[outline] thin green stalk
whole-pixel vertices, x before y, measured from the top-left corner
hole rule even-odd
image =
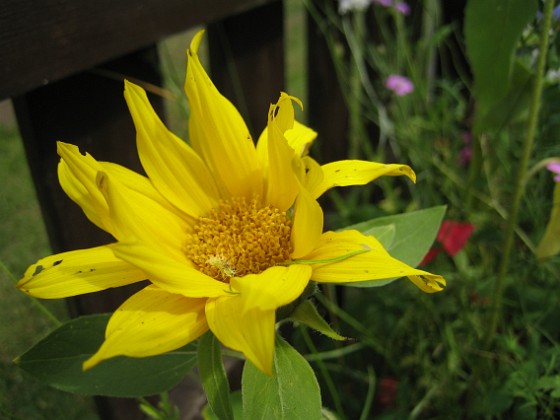
[[[525,182],[529,159],[531,154],[537,127],[541,96],[543,87],[543,79],[552,19],[553,0],[545,0],[544,15],[538,61],[536,71],[536,76],[526,135],[523,145],[522,154],[515,184],[511,209],[507,223],[501,261],[495,287],[489,323],[484,342],[485,349],[491,345],[496,331],[501,311],[503,290],[506,276],[508,271],[510,258],[514,240],[514,234],[521,202],[525,186]]]
[[[316,360],[316,362],[325,382],[328,389],[337,413],[341,418],[345,418],[344,415],[344,410],[334,382],[325,365],[322,360]],[[302,336],[306,344],[312,353],[315,354],[319,352],[310,337],[308,332],[306,328],[301,328]]]

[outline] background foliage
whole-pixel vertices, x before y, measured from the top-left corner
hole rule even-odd
[[[449,2],[427,0],[414,2],[408,15],[374,1],[366,10],[340,14],[336,2],[289,0],[287,4],[290,48],[288,92],[303,97],[305,82],[301,52],[302,4],[318,22],[329,45],[349,111],[348,157],[409,163],[419,175],[416,186],[385,180],[365,193],[352,189],[345,195],[334,193],[329,197],[334,212],[328,219],[332,227],[342,227],[377,216],[446,205],[446,218],[475,225],[466,247],[453,256],[441,252],[425,269],[445,276],[449,285],[442,294],[425,295],[403,280],[373,289],[326,287],[313,300],[332,328],[351,340],[337,342],[306,328],[283,324],[281,332],[315,370],[322,393],[323,416],[346,418],[554,418],[560,416],[559,307],[558,287],[560,259],[557,255],[539,263],[534,254],[552,210],[554,182],[541,162],[560,155],[558,136],[560,96],[558,21],[554,15],[540,103],[540,115],[514,231],[511,257],[503,286],[496,291],[496,285],[523,146],[527,131],[543,23],[542,2],[521,0],[468,0],[465,17],[444,18]],[[46,387],[22,370],[13,368],[12,360],[55,326],[34,305],[11,286],[29,263],[50,252],[14,122],[0,126],[0,177],[2,181],[0,253],[4,268],[0,285],[0,418],[97,418],[90,400]],[[168,89],[180,92],[184,70],[182,51],[190,36],[183,36],[162,44]],[[257,413],[263,406],[241,407],[241,394],[232,394],[233,412],[219,387],[212,391],[217,396],[216,411],[227,417],[248,410]],[[389,74],[407,75],[416,87],[413,93],[399,98],[383,85]],[[202,382],[211,390],[219,352],[206,354],[210,382],[202,369]],[[144,404],[152,418],[172,418],[176,414],[166,401],[162,409]],[[171,123],[185,119],[180,106],[169,106]],[[49,308],[61,319],[66,319],[62,302],[49,302]],[[389,222],[384,230],[372,231],[392,242],[396,240]],[[499,316],[494,335],[489,319],[497,309]],[[247,366],[243,380],[259,373]],[[294,351],[282,342],[282,355]],[[176,132],[183,136],[184,125],[176,124]],[[283,388],[290,377],[273,386]]]

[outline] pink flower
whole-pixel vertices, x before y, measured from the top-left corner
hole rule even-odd
[[[399,96],[404,96],[409,94],[414,90],[414,86],[410,79],[400,75],[392,74],[385,80],[385,86]]]
[[[560,162],[552,162],[547,165],[547,169],[555,174],[554,179],[555,182],[560,183]]]
[[[468,132],[464,132],[463,135],[463,148],[460,150],[459,155],[459,164],[464,167],[468,166],[472,157],[471,136],[472,135]]]
[[[410,8],[408,4],[404,2],[394,3],[393,8],[396,10],[400,13],[404,15],[408,15],[410,12]]]

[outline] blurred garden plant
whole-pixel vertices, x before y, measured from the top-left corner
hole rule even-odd
[[[402,196],[386,189],[376,204],[382,210],[447,203],[449,218],[457,221],[453,230],[444,225],[437,239],[445,253],[426,264],[452,281],[447,301],[413,308],[403,315],[398,312],[412,303],[398,291],[398,298],[381,301],[366,293],[360,305],[351,291],[344,291],[352,305],[343,306],[341,316],[365,337],[376,338],[391,332],[391,339],[368,343],[369,356],[378,377],[393,378],[398,387],[392,407],[383,407],[388,418],[417,417],[522,416],[526,418],[552,418],[558,415],[560,405],[554,401],[560,393],[558,352],[557,293],[560,241],[558,211],[558,184],[553,183],[544,167],[555,173],[560,146],[557,139],[560,96],[558,89],[558,21],[552,0],[468,0],[459,20],[443,20],[457,4],[435,0],[411,2],[409,7],[391,0],[372,0],[368,3],[340,2],[338,8],[332,2],[305,0],[305,4],[325,38],[348,110],[348,156],[377,160],[390,156],[413,165],[420,181],[418,187],[407,191],[414,200],[402,201]],[[333,197],[337,209],[351,219],[353,210],[371,205],[372,197],[355,191],[341,199]],[[383,312],[383,325],[359,323],[358,319],[374,319]],[[459,408],[454,402],[467,401]]]
[[[443,215],[443,208],[396,216],[382,221],[369,221],[347,229],[323,232],[323,212],[317,199],[332,187],[366,184],[382,176],[405,176],[415,182],[415,174],[408,165],[378,163],[362,160],[343,160],[321,165],[306,154],[317,133],[294,120],[293,102],[300,105],[299,100],[284,93],[268,111],[268,124],[255,145],[239,112],[214,86],[197,57],[203,30],[193,38],[188,54],[185,90],[190,104],[189,145],[170,132],[156,115],[143,88],[126,81],[124,95],[136,128],[138,153],[147,177],[118,165],[100,161],[70,144],[58,142],[59,181],[66,194],[80,206],[90,221],[116,238],[113,244],[47,256],[29,267],[16,287],[31,296],[48,299],[69,297],[148,280],[148,285],[124,302],[112,315],[83,317],[63,325],[16,361],[27,371],[63,390],[96,395],[145,396],[170,389],[194,365],[198,366],[212,411],[220,418],[234,418],[219,342],[246,360],[242,383],[243,418],[277,418],[275,413],[286,412],[286,418],[321,418],[321,397],[315,376],[305,359],[276,333],[276,322],[289,319],[317,330],[336,340],[344,340],[322,319],[309,299],[316,293],[318,283],[373,287],[391,283],[395,278],[406,277],[425,293],[440,292],[445,284],[444,277],[414,268],[432,243]],[[404,262],[390,255],[386,248],[393,249],[398,237]],[[423,229],[409,229],[406,225],[422,225]]]

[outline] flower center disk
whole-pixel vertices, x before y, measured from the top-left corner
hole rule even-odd
[[[256,198],[249,200],[243,197],[237,197],[222,201],[218,207],[213,209],[204,217],[199,217],[194,227],[193,233],[187,235],[185,252],[187,257],[204,273],[216,279],[226,282],[233,276],[239,277],[249,274],[257,274],[279,263],[289,260],[292,249],[290,238],[291,234],[292,221],[287,214],[269,205],[261,206]]]

